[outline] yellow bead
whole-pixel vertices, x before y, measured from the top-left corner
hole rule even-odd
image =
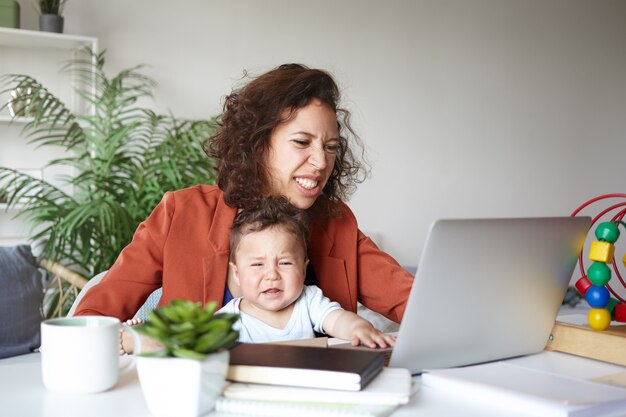
[[[599,262],[610,263],[614,260],[613,259],[615,248],[613,244],[608,242],[598,241],[592,241],[589,254],[589,259]]]
[[[601,331],[606,329],[609,327],[611,320],[611,315],[608,309],[591,308],[589,312],[588,317],[588,322],[590,327],[595,330]]]
[[[622,259],[622,261],[625,267],[626,267],[626,255],[625,253]]]

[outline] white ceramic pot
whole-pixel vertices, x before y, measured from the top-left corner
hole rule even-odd
[[[153,415],[163,417],[197,417],[205,414],[214,408],[216,400],[221,394],[225,384],[229,361],[229,351],[223,351],[209,355],[205,361],[179,358],[156,358],[137,356],[136,363],[140,384],[149,409]]]

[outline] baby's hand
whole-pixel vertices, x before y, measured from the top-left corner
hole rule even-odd
[[[381,332],[375,328],[368,322],[364,323],[359,323],[353,330],[352,345],[355,346],[363,345],[372,348],[378,348],[376,347],[385,348],[395,346],[396,337]]]
[[[120,354],[133,354],[135,349],[133,336],[127,331],[122,331],[120,334],[121,338],[120,339]],[[150,352],[162,349],[163,347],[160,343],[153,339],[143,335],[139,335],[140,340],[141,344],[141,351],[144,353]],[[144,321],[141,319],[134,318],[126,321],[126,323],[129,326],[134,327],[143,323]]]

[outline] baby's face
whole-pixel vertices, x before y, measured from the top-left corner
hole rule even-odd
[[[272,227],[262,231],[249,233],[243,236],[239,243],[235,258],[235,272],[238,279],[242,296],[254,307],[267,311],[281,311],[297,300],[303,289],[307,262],[303,247],[292,233],[288,233],[278,227]]]

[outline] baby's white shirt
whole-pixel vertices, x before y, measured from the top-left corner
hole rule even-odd
[[[233,299],[215,313],[235,313],[240,314],[240,319],[232,326],[240,332],[239,337],[239,342],[246,343],[258,343],[312,338],[316,336],[313,332],[324,333],[322,325],[329,312],[342,309],[340,305],[324,296],[320,288],[316,286],[305,286],[301,295],[295,302],[291,316],[286,326],[282,329],[275,328],[250,315],[240,311],[241,297]]]

